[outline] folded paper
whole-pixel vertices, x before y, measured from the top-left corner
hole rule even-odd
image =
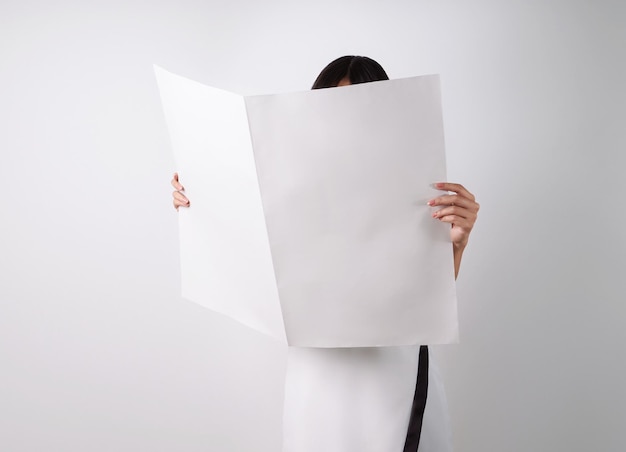
[[[446,179],[443,127],[438,76],[425,76],[293,93],[245,97],[194,82],[156,67],[156,73],[178,170],[192,206],[179,212],[183,296],[296,347],[355,347],[445,343],[457,341],[458,329],[452,250],[448,225],[432,219],[427,201],[438,194],[430,184]]]

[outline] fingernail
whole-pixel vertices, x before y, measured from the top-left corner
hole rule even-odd
[[[435,188],[440,189],[442,189],[444,187],[444,183],[438,182],[440,183],[435,183]]]
[[[428,207],[429,206],[433,206],[434,204],[434,200],[431,200],[427,202]]]

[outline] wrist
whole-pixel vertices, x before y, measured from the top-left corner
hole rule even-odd
[[[453,250],[456,252],[463,252],[467,245],[468,242],[469,241],[465,240],[461,242],[453,242]]]

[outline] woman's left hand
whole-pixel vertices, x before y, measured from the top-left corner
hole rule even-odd
[[[433,207],[440,206],[442,208],[432,213],[433,218],[451,224],[451,239],[455,250],[463,250],[468,242],[469,236],[475,223],[480,206],[475,200],[474,195],[467,190],[463,185],[454,183],[443,182],[432,185],[437,189],[454,193],[452,194],[447,194],[434,198],[428,202],[428,205]]]

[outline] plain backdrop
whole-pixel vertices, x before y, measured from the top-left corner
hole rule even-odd
[[[179,297],[177,220],[168,186],[174,167],[152,67],[153,63],[193,79],[246,95],[308,89],[321,69],[332,59],[345,54],[364,54],[380,61],[392,78],[441,73],[449,178],[473,190],[482,207],[458,280],[461,344],[434,349],[445,378],[457,452],[578,451],[620,452],[626,449],[626,344],[624,278],[626,248],[623,175],[626,165],[626,4],[622,1],[495,1],[252,0],[86,1],[1,0],[0,11],[0,450],[9,452],[140,451],[279,451],[285,352],[280,344]]]

